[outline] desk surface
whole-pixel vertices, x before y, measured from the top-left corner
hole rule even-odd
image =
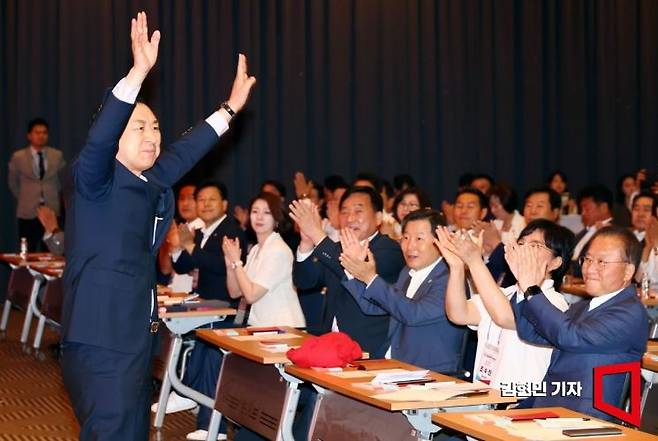
[[[259,328],[242,328],[213,330],[209,329],[196,330],[197,335],[202,339],[212,344],[248,359],[263,364],[291,363],[286,356],[287,350],[276,352],[268,351],[263,342],[275,344],[285,344],[290,347],[294,346],[298,346],[311,335],[291,327],[286,327],[282,326],[277,328],[286,332],[281,334],[263,335],[250,335],[249,332]]]
[[[19,254],[13,253],[0,253],[0,261],[13,265],[18,266],[26,266],[31,263],[42,262],[64,262],[64,256],[57,256],[51,253],[28,253],[25,261],[21,259]]]
[[[545,408],[519,409],[494,411],[478,411],[459,413],[434,413],[431,420],[438,425],[456,430],[460,432],[480,439],[493,441],[524,440],[525,438],[513,436],[503,428],[491,423],[481,423],[466,415],[473,414],[491,414],[503,416],[508,415],[518,415],[526,413],[533,413],[547,411],[554,412],[562,417],[571,418],[588,418],[599,421],[584,414],[560,407]],[[575,440],[580,439],[590,441],[613,441],[658,440],[656,436],[625,427],[602,421],[603,424],[620,428],[623,432],[623,436],[592,437],[572,438],[567,437],[545,438],[548,439],[560,439]],[[518,422],[512,424],[531,424],[539,427],[535,422]]]
[[[646,369],[650,370],[654,372],[658,372],[658,341],[649,340],[647,346],[647,353],[643,356],[642,363],[642,367]]]
[[[358,363],[368,368],[367,372],[373,372],[371,377],[351,378],[344,378],[338,377],[329,372],[289,365],[285,367],[286,372],[298,378],[340,393],[349,397],[372,405],[385,410],[391,411],[468,406],[516,402],[516,398],[501,397],[499,390],[492,389],[485,395],[473,397],[463,397],[440,401],[389,401],[373,396],[373,392],[363,387],[359,387],[357,383],[368,383],[377,374],[377,370],[392,369],[420,370],[421,368],[396,360],[366,360]],[[451,381],[464,382],[454,378],[430,371],[429,376],[441,382]]]
[[[167,312],[158,316],[162,319],[173,318],[199,317],[210,316],[225,316],[236,315],[237,311],[233,308],[213,308],[211,309],[195,310],[191,311],[175,312]]]
[[[581,280],[576,281],[572,281],[569,283],[561,285],[560,292],[565,293],[576,295],[585,298],[590,298],[590,295],[586,291],[584,282]],[[642,301],[643,304],[648,307],[653,307],[658,306],[658,292],[655,290],[651,290],[648,298],[643,298]],[[638,291],[639,294],[639,288]]]

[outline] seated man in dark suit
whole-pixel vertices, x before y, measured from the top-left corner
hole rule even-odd
[[[206,226],[192,233],[186,224],[180,225],[174,234],[168,236],[169,245],[173,248],[172,257],[174,270],[178,273],[198,272],[198,281],[193,288],[203,299],[216,299],[230,302],[232,307],[238,307],[239,300],[231,299],[226,288],[226,268],[221,244],[224,238],[238,238],[242,249],[242,260],[246,257],[247,244],[245,233],[234,219],[227,215],[228,203],[228,193],[224,184],[214,181],[208,181],[198,186],[195,191],[196,208],[197,214]],[[217,347],[198,340],[191,354],[183,382],[194,389],[212,397],[215,391],[217,377],[221,363],[221,354]],[[202,406],[197,417],[197,430],[189,434],[187,440],[205,439],[212,410]],[[196,402],[172,392],[168,400],[166,412],[171,413],[196,407]],[[224,322],[214,323],[210,327],[234,327],[234,320],[231,316]],[[157,412],[157,404],[153,404],[152,410]]]
[[[359,343],[364,351],[373,352],[379,349],[386,339],[389,321],[388,315],[376,316],[364,314],[356,301],[341,283],[345,273],[339,261],[341,246],[327,237],[322,227],[322,221],[316,207],[307,200],[293,202],[290,207],[291,216],[298,224],[302,238],[297,253],[297,258],[293,270],[294,283],[300,290],[326,286],[327,288],[320,332],[326,332],[339,330],[348,334]],[[403,260],[399,245],[387,237],[378,233],[383,208],[381,196],[371,187],[351,187],[342,197],[340,203],[340,218],[341,228],[348,228],[354,233],[359,241],[368,242],[370,250],[376,258],[378,274],[389,283],[394,283],[403,265]]]
[[[396,283],[392,285],[377,276],[375,259],[365,246],[361,246],[349,230],[344,230],[341,235],[342,254],[340,258],[341,264],[355,278],[342,282],[359,304],[363,312],[373,315],[390,314],[391,318],[387,340],[379,350],[372,354],[373,358],[395,358],[428,369],[444,373],[455,372],[461,368],[463,347],[466,328],[454,325],[447,318],[445,308],[445,296],[449,270],[434,242],[436,228],[440,223],[440,214],[430,209],[421,209],[411,213],[404,218],[400,243],[407,266],[403,268]]]
[[[539,287],[541,281],[539,274],[544,270],[533,265],[536,259],[532,254],[540,251],[523,247],[514,247],[508,250],[510,266],[516,275],[523,295],[518,294],[511,301],[515,317],[517,331],[520,338],[531,343],[554,346],[554,351],[544,380],[549,388],[555,382],[577,382],[581,388],[576,396],[552,396],[548,392],[546,397],[529,397],[518,407],[537,407],[562,406],[610,421],[613,417],[593,408],[593,369],[598,366],[640,361],[646,349],[648,337],[648,318],[646,310],[638,298],[632,280],[640,259],[641,248],[633,233],[622,227],[610,226],[599,229],[585,248],[581,259],[586,290],[592,298],[574,304],[564,313],[550,303]],[[619,375],[607,375],[603,381],[603,400],[620,408],[624,377]]]

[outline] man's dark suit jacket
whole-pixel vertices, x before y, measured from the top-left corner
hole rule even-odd
[[[389,320],[389,315],[367,315],[362,312],[357,302],[341,283],[345,275],[343,268],[338,259],[342,249],[339,243],[334,242],[327,236],[314,250],[311,256],[301,262],[295,262],[293,269],[293,280],[298,289],[309,289],[326,286],[327,290],[325,295],[320,332],[324,333],[331,331],[333,319],[335,316],[339,330],[346,333],[359,343],[364,351],[373,353],[383,345],[387,335]],[[399,245],[385,235],[377,234],[370,242],[369,247],[375,258],[378,274],[389,283],[395,283],[404,262]]]
[[[445,262],[441,261],[432,270],[420,285],[412,298],[406,298],[406,292],[411,280],[408,267],[403,267],[397,282],[392,286],[378,276],[367,288],[365,284],[355,279],[342,281],[344,285],[358,302],[363,312],[367,314],[391,314],[390,325],[387,339],[382,347],[373,354],[373,358],[383,358],[391,346],[391,357],[423,368],[445,373],[458,371],[462,366],[462,349],[464,342],[466,328],[454,325],[448,320],[445,310],[445,297],[449,271]]]
[[[184,249],[175,263],[173,263],[174,270],[180,274],[188,273],[194,269],[199,269],[198,282],[196,290],[203,299],[217,299],[230,302],[234,307],[238,305],[240,299],[231,299],[228,293],[226,285],[226,269],[222,247],[223,237],[235,238],[239,239],[242,251],[242,260],[244,261],[246,254],[247,244],[244,232],[232,217],[227,216],[218,226],[210,236],[202,249],[201,244],[203,234],[200,229],[195,232],[195,246],[191,255]]]
[[[499,286],[504,287],[515,285],[517,281],[507,263],[505,256],[504,245],[501,241],[494,249],[490,255],[486,265],[492,276]]]
[[[551,304],[542,293],[518,303],[515,295],[511,301],[515,316],[517,331],[520,338],[531,343],[554,346],[549,367],[544,379],[547,389],[547,397],[529,397],[519,407],[538,407],[559,406],[582,412],[600,418],[609,420],[613,417],[593,408],[593,367],[629,362],[640,361],[646,349],[649,328],[647,311],[637,297],[635,287],[631,285],[593,310],[588,311],[591,300],[576,302],[564,313]],[[619,407],[624,378],[620,375],[607,375],[603,381],[603,397],[605,402]],[[551,382],[580,382],[582,389],[579,397],[550,396]]]
[[[177,181],[217,143],[218,135],[208,123],[203,122],[174,144],[163,151],[153,167],[142,174],[147,182],[132,173],[115,159],[119,139],[135,106],[124,102],[109,93],[89,133],[86,143],[73,167],[74,191],[66,225],[67,263],[64,276],[65,290],[62,323],[62,341],[88,344],[125,353],[137,353],[148,345],[150,320],[157,319],[157,305],[155,297],[155,261],[158,249],[170,225],[174,210],[174,199],[171,186]]]

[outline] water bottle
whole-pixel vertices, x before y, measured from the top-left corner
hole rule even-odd
[[[21,260],[25,260],[27,259],[28,249],[28,245],[27,238],[25,237],[21,237],[20,242],[20,256]]]
[[[641,283],[641,298],[644,299],[648,299],[649,297],[650,285],[650,280],[648,272],[645,271],[642,276]]]

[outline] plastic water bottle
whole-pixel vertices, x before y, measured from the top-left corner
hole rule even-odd
[[[21,237],[20,242],[20,256],[21,260],[25,260],[27,259],[28,249],[28,245],[27,238],[23,237]]]
[[[645,299],[649,298],[650,284],[650,279],[648,274],[649,273],[645,271],[642,276],[641,283],[641,296],[644,300]]]

